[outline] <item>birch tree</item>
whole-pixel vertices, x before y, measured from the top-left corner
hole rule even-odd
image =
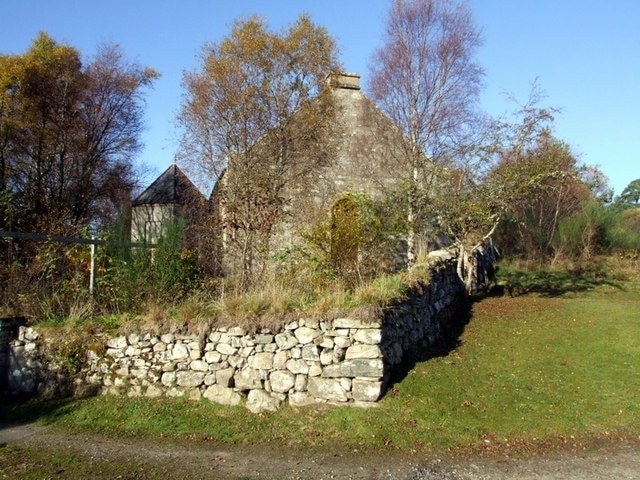
[[[418,221],[426,204],[426,200],[441,168],[450,166],[459,154],[468,147],[470,128],[475,122],[483,71],[473,57],[481,43],[481,37],[469,10],[464,4],[446,0],[392,0],[387,19],[384,44],[375,52],[371,66],[369,92],[372,99],[399,127],[409,139],[408,146],[397,161],[402,167],[406,190],[408,240],[407,255],[410,266],[416,259],[416,237],[420,229]]]

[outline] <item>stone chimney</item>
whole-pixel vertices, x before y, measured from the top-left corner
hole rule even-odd
[[[327,84],[332,87],[335,88],[343,89],[360,90],[360,75],[355,73],[337,72],[331,72],[327,77]]]

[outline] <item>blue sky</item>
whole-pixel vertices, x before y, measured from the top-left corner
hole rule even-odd
[[[618,195],[630,181],[640,177],[640,0],[469,0],[477,24],[483,31],[484,42],[478,53],[478,60],[486,72],[482,106],[489,114],[498,115],[512,109],[505,96],[505,91],[524,101],[535,78],[546,94],[545,104],[563,109],[556,121],[556,136],[570,144],[583,163],[600,166]],[[154,168],[153,177],[172,164],[178,140],[174,119],[180,105],[182,71],[197,68],[197,52],[205,42],[216,41],[228,33],[234,19],[255,13],[266,18],[271,28],[278,29],[291,23],[304,11],[316,22],[324,26],[338,42],[345,70],[362,74],[363,85],[367,82],[368,65],[374,49],[381,45],[388,0],[136,0],[83,1],[63,0],[0,0],[0,53],[23,53],[40,30],[47,31],[56,41],[72,45],[89,58],[100,42],[120,43],[130,60],[155,68],[162,76],[147,96],[146,130],[143,139],[146,146],[137,160]]]

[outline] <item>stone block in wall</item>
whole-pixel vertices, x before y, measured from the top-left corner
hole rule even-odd
[[[216,383],[224,387],[233,387],[233,378],[235,373],[235,369],[231,368],[226,368],[215,371],[215,375]]]
[[[106,351],[106,355],[115,358],[120,358],[124,356],[124,352],[120,349],[108,348]]]
[[[296,391],[289,394],[288,399],[289,397],[289,405],[296,407],[303,407],[316,404],[318,403],[318,400],[313,397],[307,392],[300,391]]]
[[[334,353],[332,349],[331,350],[327,350],[323,349],[320,354],[320,363],[325,366],[333,363],[333,357],[334,357],[333,353]]]
[[[204,361],[205,361],[210,364],[219,363],[221,360],[222,356],[220,352],[216,351],[207,351],[204,356]]]
[[[311,318],[307,318],[305,319],[301,319],[300,322],[300,326],[304,326],[312,328],[316,330],[320,328],[320,321],[317,319]]]
[[[215,384],[208,387],[203,394],[203,397],[215,403],[234,406],[240,404],[242,400],[242,395],[230,388]]]
[[[209,371],[209,365],[207,362],[199,360],[194,360],[189,364],[189,368],[192,370],[201,372],[205,372]]]
[[[322,373],[323,368],[320,362],[310,362],[309,367],[309,371],[308,375],[309,377],[313,377],[320,376]]]
[[[317,330],[309,327],[304,326],[300,327],[294,331],[294,334],[300,344],[305,345],[310,343],[322,333]]]
[[[312,397],[332,402],[346,402],[349,400],[348,396],[339,379],[317,377],[313,377],[309,379],[307,390]]]
[[[257,353],[249,358],[248,362],[249,366],[255,369],[264,370],[269,370],[273,368],[274,358],[274,353],[266,352]]]
[[[380,381],[374,381],[359,379],[353,379],[351,388],[354,401],[375,402],[381,397],[384,389],[384,384]]]
[[[309,372],[309,366],[307,362],[301,359],[291,359],[286,362],[286,367],[291,373],[298,374],[302,374],[307,375]]]
[[[308,386],[308,376],[306,375],[296,375],[294,390],[299,392],[306,391]]]
[[[37,331],[30,327],[20,327],[19,332],[19,339],[25,341],[30,342],[34,342],[39,339],[40,335]]]
[[[334,343],[336,347],[341,348],[345,348],[349,347],[352,343],[352,341],[348,336],[344,336],[340,335],[342,336],[336,336],[334,339]]]
[[[254,339],[253,339],[256,344],[269,344],[273,342],[274,340],[274,335],[272,334],[260,334],[260,333],[255,335]]]
[[[227,357],[227,361],[230,366],[237,369],[241,369],[245,366],[246,362],[246,359],[240,356],[236,355],[231,355]]]
[[[277,346],[280,350],[289,350],[297,345],[298,345],[298,339],[292,334],[288,332],[284,332],[276,335],[275,339]]]
[[[345,357],[347,360],[356,359],[367,359],[380,358],[382,357],[382,353],[378,345],[360,344],[356,344],[349,347],[346,351]]]
[[[321,335],[314,340],[314,344],[321,348],[328,349],[332,349],[334,346],[334,341],[332,337],[327,335]]]
[[[300,327],[300,322],[297,320],[293,320],[285,324],[284,329],[287,330],[294,330]]]
[[[238,352],[238,348],[232,347],[230,344],[226,343],[219,343],[216,347],[216,351],[223,355],[234,355]]]
[[[205,374],[204,372],[191,371],[180,371],[176,373],[176,382],[178,386],[188,388],[192,388],[197,387],[203,384],[204,380]]]
[[[347,377],[351,378],[360,377],[364,377],[376,379],[383,379],[384,367],[383,360],[379,358],[377,359],[360,359],[346,360],[338,364],[326,366],[322,372],[322,377],[327,378],[332,378]]]
[[[185,360],[189,358],[189,351],[186,345],[180,343],[176,343],[171,350],[171,357],[174,361],[178,361]]]
[[[129,391],[127,392],[127,396],[132,398],[134,397],[138,397],[142,396],[142,387],[138,385],[135,385],[130,387]]]
[[[118,337],[113,337],[111,338],[107,341],[107,345],[108,349],[124,350],[127,346],[128,345],[127,340],[125,336],[116,336]]]
[[[120,389],[126,387],[128,387],[129,383],[129,381],[125,378],[116,377],[113,381],[113,386]]]
[[[168,389],[166,393],[167,398],[168,397],[184,397],[187,393],[182,389],[175,387],[171,387],[173,388]]]
[[[155,385],[149,385],[146,390],[144,395],[147,397],[152,398],[157,398],[161,397],[164,393],[163,389]]]
[[[170,387],[174,385],[176,381],[176,372],[170,371],[172,372],[164,372],[161,377],[161,383],[166,386]]]
[[[141,368],[135,368],[130,371],[131,375],[135,378],[140,379],[145,379],[148,373],[148,368],[144,367]]]
[[[242,327],[236,326],[237,327],[232,327],[228,329],[227,333],[229,336],[236,337],[241,337],[245,335],[246,335],[246,331]]]
[[[290,357],[288,351],[278,351],[274,353],[273,362],[273,368],[277,370],[282,370],[286,369],[286,363]]]
[[[260,374],[260,371],[253,368],[247,368],[242,370],[238,371],[234,374],[234,385],[237,390],[243,391],[247,391],[255,389],[262,389],[262,378]]]
[[[364,320],[353,318],[338,318],[333,321],[333,329],[351,329],[358,328],[356,329],[379,328],[381,325],[381,320],[377,319],[369,320]]]
[[[286,393],[294,387],[296,382],[296,375],[288,371],[284,370],[278,370],[270,373],[269,377],[269,381],[271,386],[272,391],[282,393]]]
[[[256,390],[251,390],[247,396],[246,407],[253,413],[259,413],[265,411],[276,411],[280,408],[281,400],[265,391],[265,390],[258,389]]]
[[[378,328],[374,329],[360,329],[355,333],[353,338],[356,342],[373,345],[376,345],[380,343],[382,338],[382,330]]]
[[[320,361],[320,358],[317,346],[312,344],[307,344],[302,347],[301,353],[301,357],[303,360],[317,362],[315,361]]]
[[[345,358],[346,352],[346,348],[339,347],[337,344],[334,348],[332,353],[333,363],[338,363],[342,362]]]
[[[167,362],[166,362],[162,364],[162,372],[172,372],[176,370],[176,364]]]

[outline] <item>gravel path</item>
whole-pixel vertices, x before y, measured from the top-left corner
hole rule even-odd
[[[122,438],[64,433],[36,424],[0,427],[0,445],[33,448],[74,455],[89,463],[108,462],[153,466],[154,478],[243,479],[292,479],[413,480],[547,480],[554,479],[575,480],[640,479],[640,440],[606,444],[596,449],[574,452],[553,452],[545,455],[526,458],[491,457],[477,456],[460,459],[398,455],[394,452],[387,455],[372,455],[355,451],[338,453],[325,450],[314,451],[267,447],[243,446],[228,446],[198,442]],[[0,469],[0,478],[11,478],[4,474]]]

